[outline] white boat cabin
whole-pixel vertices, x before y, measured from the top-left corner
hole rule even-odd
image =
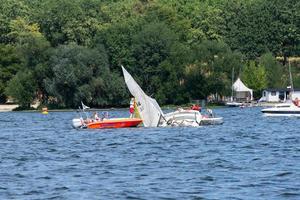
[[[259,101],[262,102],[284,102],[291,99],[290,97],[290,93],[291,93],[290,89],[266,89],[262,91],[262,96]],[[294,91],[292,94],[292,100],[295,100],[296,98],[300,99],[300,89],[294,89]]]

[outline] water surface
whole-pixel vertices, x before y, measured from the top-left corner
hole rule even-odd
[[[45,115],[38,113],[0,113],[0,199],[181,199],[185,198],[190,199],[300,199],[300,118],[285,118],[263,117],[260,112],[260,108],[223,108],[216,110],[217,114],[224,117],[225,124],[218,126],[209,126],[197,128],[142,128],[91,130],[76,130],[71,127],[71,119],[76,116],[76,112],[55,112]],[[110,111],[111,116],[124,117],[128,115],[128,110]]]

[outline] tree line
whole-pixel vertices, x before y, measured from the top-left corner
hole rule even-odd
[[[94,107],[120,106],[128,104],[129,93],[126,88],[119,66],[124,65],[137,81],[146,93],[154,97],[162,104],[182,104],[194,99],[204,99],[213,94],[220,96],[230,95],[231,89],[232,69],[250,88],[254,89],[257,98],[263,88],[282,88],[288,85],[287,61],[289,57],[297,57],[300,53],[300,2],[296,0],[253,0],[249,1],[239,0],[201,0],[82,0],[5,0],[0,5],[0,102],[5,103],[8,97],[14,99],[23,107],[27,107],[37,98],[44,105],[72,108],[76,107],[83,101]],[[300,87],[300,77],[297,72],[298,62],[292,62],[295,78],[295,85]],[[275,57],[282,57],[280,61]]]

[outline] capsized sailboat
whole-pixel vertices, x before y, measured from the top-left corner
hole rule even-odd
[[[179,109],[173,112],[165,114],[163,119],[160,124],[162,126],[194,126],[194,127],[202,125],[215,125],[222,124],[223,122],[223,118],[221,117],[217,117],[213,116],[213,114],[211,110],[210,113],[206,115],[202,115],[199,111],[190,109],[191,110],[183,109],[179,108]]]
[[[125,82],[131,94],[135,97],[137,104],[137,108],[142,119],[145,127],[155,127],[178,126],[196,126],[214,124],[223,124],[223,118],[219,117],[218,118],[211,115],[203,116],[199,111],[191,110],[180,109],[174,112],[164,114],[156,100],[146,95],[130,74],[126,70],[122,65],[123,76],[124,75]]]
[[[156,100],[146,95],[130,74],[126,71],[126,69],[122,66],[123,73],[125,81],[126,84],[131,94],[135,97],[137,108],[141,118],[143,119],[143,123],[145,127],[157,127],[159,124],[160,120],[163,116],[163,113],[161,109]]]
[[[85,119],[81,116],[80,118],[74,118],[72,121],[72,126],[75,128],[84,128],[93,129],[114,128],[120,128],[137,127],[142,121],[143,120],[139,118],[135,118],[133,115],[129,118],[109,118],[107,112],[103,114],[102,118],[98,116],[97,112],[94,112],[93,116],[91,117],[84,111],[90,108],[86,106],[82,103],[82,107],[81,112],[85,114],[86,118]]]

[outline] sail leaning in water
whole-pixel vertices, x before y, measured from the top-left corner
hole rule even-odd
[[[213,124],[223,124],[223,119],[210,116],[202,116],[199,111],[181,109],[177,111],[169,113],[168,112],[165,116],[156,100],[146,95],[130,74],[128,73],[126,69],[122,66],[123,73],[126,84],[131,94],[135,97],[137,108],[142,120],[145,127],[172,126],[195,126]]]
[[[163,115],[163,113],[156,100],[146,95],[144,92],[129,73],[128,73],[126,69],[122,66],[123,73],[126,84],[131,94],[135,97],[136,105],[137,108],[140,115],[143,120],[143,123],[145,127],[157,127],[159,123],[160,119]]]

